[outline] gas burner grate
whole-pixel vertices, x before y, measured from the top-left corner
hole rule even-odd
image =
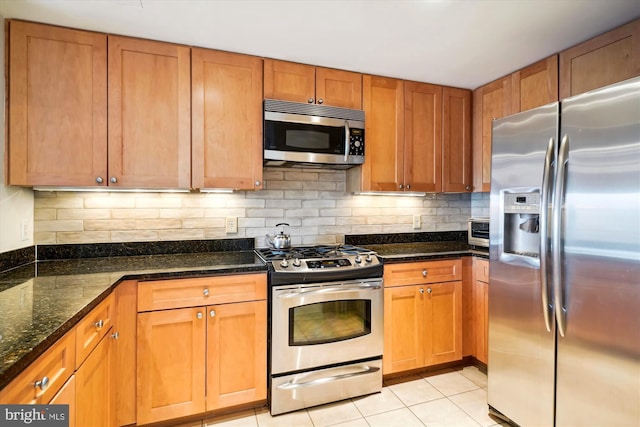
[[[372,252],[367,249],[351,245],[339,245],[323,245],[304,247],[295,247],[287,249],[263,248],[255,249],[259,256],[266,262],[289,259],[335,258],[341,257],[347,255],[354,255]]]

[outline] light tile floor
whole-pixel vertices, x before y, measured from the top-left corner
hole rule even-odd
[[[426,426],[451,427],[501,426],[500,420],[488,416],[486,398],[487,376],[474,366],[447,370],[420,376],[406,377],[385,382],[382,392],[368,396],[351,399],[272,417],[267,408],[253,409],[221,417],[181,425],[175,427],[316,427],[326,426],[347,427],[422,427]]]

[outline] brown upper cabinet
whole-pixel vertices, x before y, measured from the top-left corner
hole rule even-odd
[[[420,192],[465,191],[471,184],[470,128],[471,92],[462,89],[446,88],[429,84],[365,75],[363,79],[363,98],[366,117],[366,160],[362,167],[354,168],[348,171],[348,190],[353,191],[415,191]]]
[[[264,59],[264,98],[283,100],[304,103],[319,104],[352,109],[362,109],[362,75],[358,73],[270,59]]]
[[[29,186],[38,185],[96,185],[96,177],[107,178],[107,37],[101,34],[17,21],[9,21],[8,88],[8,184]]]
[[[554,102],[558,100],[558,55],[553,56],[537,62],[513,73],[511,76],[512,98],[511,114],[529,110],[544,105]]]
[[[640,75],[640,18],[629,23],[568,49],[560,53],[560,99],[562,99],[631,78],[635,77]]]
[[[262,188],[262,58],[212,50],[192,48],[192,184],[194,188],[228,188],[242,190],[254,190]]]
[[[109,95],[108,101],[109,115],[108,125],[109,133],[109,186],[160,188],[190,188],[191,164],[190,47],[152,41],[121,37],[109,36],[108,45]]]

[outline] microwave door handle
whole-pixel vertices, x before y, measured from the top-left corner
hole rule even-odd
[[[349,125],[347,120],[345,120],[345,148],[344,163],[347,163],[348,161],[349,150],[350,144],[350,130]]]

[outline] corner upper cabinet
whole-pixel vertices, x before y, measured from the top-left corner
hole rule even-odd
[[[507,116],[511,111],[511,76],[507,76],[478,88],[473,92],[473,159],[474,191],[483,192],[490,192],[491,166],[491,149],[493,120]]]
[[[262,58],[205,49],[192,48],[192,184],[193,188],[224,188],[242,190],[256,190],[262,188],[262,128],[263,124],[262,89]]]
[[[78,185],[85,186],[96,185],[96,177],[107,177],[107,37],[101,34],[17,21],[9,21],[8,64],[8,184],[29,186],[38,185]]]
[[[537,62],[515,72],[511,75],[512,97],[512,103],[511,114],[513,114],[525,111],[554,102],[558,101],[558,55],[553,56]]]
[[[109,83],[108,106],[109,186],[152,188],[191,188],[191,105],[190,47],[158,42],[122,37],[108,36],[108,69]]]
[[[270,59],[264,59],[264,98],[283,100],[304,103],[319,104],[352,109],[362,109],[362,75],[358,73]]]
[[[442,157],[442,180],[441,191],[459,193],[472,191],[473,185],[472,169],[471,110],[472,95],[470,90],[463,89],[443,87],[443,116]]]
[[[629,23],[561,52],[559,56],[560,70],[560,99],[563,99],[640,75],[640,18]]]

